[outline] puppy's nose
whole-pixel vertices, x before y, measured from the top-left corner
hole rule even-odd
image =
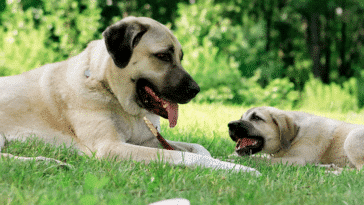
[[[228,123],[228,125],[229,129],[235,130],[234,129],[238,128],[240,123],[237,121],[232,121]]]

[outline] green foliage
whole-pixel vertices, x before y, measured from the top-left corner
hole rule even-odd
[[[119,20],[126,15],[143,15],[152,17],[164,23],[170,22],[169,26],[175,29],[175,34],[183,46],[184,52],[183,66],[195,79],[200,84],[201,91],[194,101],[213,103],[237,104],[249,106],[256,105],[264,105],[277,106],[283,108],[306,107],[333,110],[358,110],[358,102],[362,107],[364,96],[362,78],[358,78],[358,83],[347,82],[340,85],[335,84],[325,85],[310,80],[306,86],[313,64],[307,53],[304,36],[306,28],[300,24],[293,23],[301,18],[292,7],[283,4],[276,8],[272,8],[274,21],[271,30],[271,48],[267,49],[267,39],[268,23],[261,11],[268,10],[258,2],[207,0],[189,4],[185,0],[162,3],[158,0],[152,1],[138,1],[118,2],[112,1],[112,5],[107,5],[107,1],[41,0],[29,0],[27,1],[0,1],[0,76],[19,74],[44,64],[63,60],[80,52],[92,40],[101,38],[101,32],[112,22]],[[332,79],[342,79],[338,72],[334,70],[331,74]],[[361,73],[361,63],[353,64],[356,73]],[[325,101],[319,106],[311,106],[321,100]],[[333,48],[333,59],[339,57]],[[277,12],[281,12],[280,19],[277,19]],[[276,7],[275,2],[270,2],[272,7]],[[175,17],[178,13],[175,23],[171,22]],[[322,90],[316,92],[316,86]],[[287,59],[294,63],[286,63]],[[345,82],[345,78],[337,82]],[[336,97],[337,92],[341,98]],[[350,89],[345,87],[350,84]]]
[[[81,1],[65,0],[61,1],[57,0],[43,1],[44,6],[43,9],[44,14],[41,19],[41,23],[47,26],[51,33],[51,38],[58,40],[56,42],[52,41],[48,42],[48,46],[51,46],[53,50],[60,52],[61,56],[65,58],[79,53],[90,41],[101,37],[100,33],[97,32],[100,26],[101,10],[98,6],[97,1],[87,1],[85,0]]]
[[[261,73],[259,69],[254,76],[250,78],[242,78],[238,81],[236,83],[220,86],[216,88],[211,88],[206,91],[204,91],[196,97],[195,101],[199,102],[216,103],[214,102],[223,103],[227,103],[240,104],[246,106],[276,106],[276,107],[292,109],[299,98],[298,91],[294,91],[294,84],[286,78],[278,78],[271,81],[264,89],[258,82],[258,78],[259,80]]]
[[[224,14],[231,8],[223,3],[216,3],[212,0],[206,1],[199,1],[193,5],[179,4],[178,10],[179,18],[176,19],[176,27],[175,34],[183,46],[186,52],[192,52],[199,47],[204,45],[206,41],[211,42],[209,50],[218,49],[215,56],[221,56],[229,61],[231,58],[235,66],[239,71],[240,75],[249,77],[253,76],[256,69],[264,70],[261,81],[268,81],[274,78],[282,76],[283,69],[283,65],[277,58],[277,54],[265,51],[266,40],[264,37],[265,24],[263,21],[255,22],[250,19],[246,12],[241,17],[241,24],[235,24],[228,18]],[[208,59],[210,61],[221,61],[214,56],[216,58]]]
[[[344,113],[352,111],[358,112],[359,110],[357,96],[357,82],[355,78],[350,79],[341,86],[335,83],[331,83],[330,85],[323,84],[320,80],[316,79],[311,76],[309,80],[305,84],[302,96],[297,107],[309,110],[314,110],[332,112],[340,112]]]
[[[263,105],[287,108],[303,107],[314,109],[349,111],[358,111],[357,90],[356,83],[352,80],[341,85],[334,84],[326,85],[309,78],[312,68],[312,61],[307,58],[307,54],[294,50],[293,60],[294,64],[289,65],[285,68],[278,56],[277,50],[269,52],[265,50],[266,43],[265,32],[265,22],[260,19],[252,20],[247,12],[241,12],[241,24],[234,23],[223,14],[231,7],[225,7],[225,3],[216,3],[212,0],[198,1],[195,5],[179,4],[178,12],[179,16],[176,21],[176,27],[175,34],[183,46],[185,55],[183,65],[192,75],[201,87],[201,93],[196,97],[195,102],[239,104],[247,106],[258,106]],[[304,42],[297,39],[293,42],[294,46],[304,46]],[[304,33],[303,29],[298,29],[299,31]],[[320,105],[316,106],[318,101]]]
[[[204,38],[203,45],[199,47],[195,47],[191,52],[185,52],[183,64],[186,70],[193,76],[200,86],[203,91],[221,86],[226,86],[230,87],[235,83],[233,82],[238,82],[240,78],[240,74],[237,68],[237,64],[233,58],[229,58],[224,55],[218,55],[218,47],[213,47],[211,42],[206,38]],[[194,45],[192,44],[186,44],[187,50]]]
[[[295,58],[295,63],[293,66],[289,66],[287,72],[287,76],[295,85],[297,90],[303,90],[303,88],[307,80],[309,80],[309,74],[311,74],[311,72],[312,62],[309,60],[301,58],[298,56],[296,57]]]
[[[259,79],[260,72],[257,72],[255,76],[251,78],[243,80],[241,85],[242,85],[238,92],[240,98],[243,105],[250,106],[252,105],[257,106],[273,106],[285,109],[292,109],[295,103],[298,99],[298,91],[294,91],[294,84],[286,78],[279,79],[279,78],[275,79],[268,84],[264,89],[257,82],[258,77]]]
[[[190,5],[180,4],[178,12],[180,16],[176,21],[176,29],[174,33],[177,37],[183,46],[184,52],[184,59],[183,64],[186,70],[189,71],[201,87],[201,93],[196,97],[195,101],[200,102],[208,102],[231,103],[249,105],[253,103],[272,105],[278,105],[280,100],[287,100],[284,106],[292,107],[297,95],[293,90],[294,85],[286,79],[273,81],[271,80],[282,75],[283,66],[281,62],[276,60],[275,54],[265,51],[265,41],[263,37],[264,29],[264,22],[255,23],[249,19],[247,15],[242,16],[243,25],[233,25],[231,21],[223,15],[227,8],[222,4],[214,3],[213,0],[207,1],[199,1],[195,4]],[[262,86],[267,86],[268,90],[273,89],[271,93],[263,90]],[[282,83],[282,88],[276,87]],[[249,86],[244,82],[248,80]]]
[[[255,92],[255,97],[256,102],[253,104],[262,105],[266,105],[278,107],[283,108],[287,108],[291,109],[294,105],[295,103],[298,99],[298,91],[294,91],[294,84],[291,82],[286,78],[278,78],[273,80],[262,90],[262,91],[258,93],[258,96]],[[254,96],[254,92],[253,91],[250,95],[250,96]]]
[[[32,10],[23,11],[19,8],[19,4],[12,4],[8,5],[7,9],[3,16],[7,16],[6,21],[3,27],[0,27],[0,75],[12,75],[21,73],[45,63],[54,61],[55,57],[54,52],[49,48],[44,45],[49,37],[47,34],[46,28],[42,27],[34,29],[36,23],[33,17]]]
[[[96,1],[82,1],[76,2],[71,0],[57,1],[59,0],[42,1],[42,9],[33,7],[23,8],[22,5],[15,1],[8,3],[5,10],[1,14],[1,21],[3,25],[0,29],[0,75],[12,75],[19,74],[44,64],[62,60],[78,53],[92,40],[100,37],[100,33],[97,32],[100,26],[99,22],[101,10],[97,6]]]
[[[101,34],[106,27],[127,15],[144,16],[149,16],[164,23],[171,22],[175,15],[178,1],[174,1],[162,2],[158,0],[152,1],[130,1],[124,2],[97,0],[93,1],[83,0],[40,0],[12,1],[0,0],[0,76],[18,74],[48,63],[60,61],[77,54],[85,48],[90,41],[102,38]]]

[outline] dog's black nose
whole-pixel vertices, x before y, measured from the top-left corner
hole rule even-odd
[[[187,88],[187,92],[186,90],[187,95],[191,98],[193,98],[200,92],[200,88],[197,83],[193,80],[190,80],[189,85]]]
[[[169,72],[166,77],[165,86],[161,93],[164,97],[173,102],[180,103],[178,104],[183,104],[187,103],[191,100],[199,93],[200,89],[200,88],[197,83],[193,80],[191,76],[183,70],[181,69],[176,69],[172,71],[174,72]]]
[[[229,122],[228,125],[228,126],[230,130],[234,130],[239,127],[240,122],[238,121],[231,121],[233,122]]]

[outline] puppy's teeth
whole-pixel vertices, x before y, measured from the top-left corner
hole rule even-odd
[[[166,104],[163,104],[163,108],[167,108],[168,106],[167,102]]]

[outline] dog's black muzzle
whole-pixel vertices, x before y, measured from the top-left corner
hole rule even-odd
[[[187,103],[191,100],[199,93],[200,89],[198,85],[186,71],[181,67],[176,67],[167,72],[165,79],[166,79],[165,84],[161,92],[163,96],[164,97],[176,103],[183,104]]]
[[[229,123],[228,124],[230,135],[230,136],[233,141],[237,141],[240,138],[248,138],[260,136],[260,133],[256,130],[251,122],[242,120],[237,120],[239,121],[233,121]]]
[[[229,123],[228,124],[229,130],[229,134],[232,140],[236,142],[237,142],[236,151],[240,156],[249,155],[259,152],[263,149],[265,141],[261,134],[258,130],[254,128],[253,124],[251,122],[242,120],[237,120],[239,121],[233,121]],[[254,141],[255,143],[253,144],[241,145],[244,144],[241,140],[245,138],[246,138],[248,142],[249,141]]]

